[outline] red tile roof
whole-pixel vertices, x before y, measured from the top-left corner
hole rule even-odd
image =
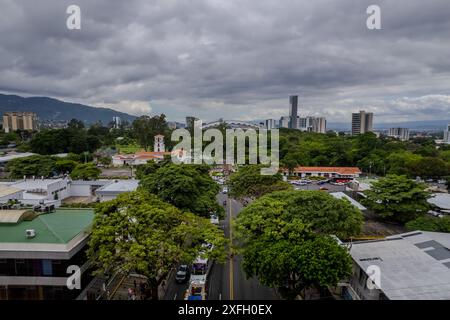
[[[355,167],[310,167],[298,166],[292,171],[299,173],[315,172],[322,173],[337,173],[343,175],[350,175],[361,174],[361,170],[359,168]]]

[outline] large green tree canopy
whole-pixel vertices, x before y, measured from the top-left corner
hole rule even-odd
[[[221,231],[208,220],[187,212],[183,212],[175,207],[160,200],[157,196],[144,191],[136,191],[122,194],[114,200],[102,203],[96,206],[93,229],[90,241],[88,254],[92,259],[98,273],[120,272],[126,275],[134,272],[146,276],[154,299],[157,299],[157,289],[162,280],[166,278],[169,271],[180,262],[191,263],[200,253],[205,257],[222,261],[225,257],[224,249],[226,242]],[[202,246],[205,242],[213,245],[212,249],[205,252]]]
[[[234,224],[236,241],[239,250],[243,255],[244,262],[243,267],[248,277],[257,276],[263,284],[272,287],[277,287],[285,298],[294,298],[304,289],[312,287],[324,287],[336,285],[340,279],[347,277],[351,271],[351,260],[345,248],[339,245],[333,235],[345,238],[359,234],[362,223],[362,215],[360,211],[346,200],[337,199],[326,193],[319,191],[281,191],[268,194],[254,201],[239,214]]]
[[[95,164],[91,163],[86,163],[84,164],[78,164],[73,170],[70,175],[72,179],[77,180],[94,180],[98,179],[101,173],[101,169],[97,168]]]
[[[359,209],[353,206],[349,201],[337,199],[325,192],[319,191],[281,191],[268,194],[253,202],[241,212],[237,220],[240,230],[243,234],[245,239],[255,236],[259,238],[269,236],[268,240],[275,240],[286,238],[296,239],[296,237],[302,237],[304,233],[314,232],[327,235],[333,234],[341,238],[346,238],[356,235],[360,232],[362,224],[362,215]]]
[[[404,176],[393,175],[389,175],[380,179],[372,184],[372,188],[364,193],[368,197],[362,201],[366,205],[382,218],[396,222],[405,223],[425,214],[431,208],[427,201],[429,193],[425,191],[425,185],[416,182]]]
[[[224,213],[223,208],[216,202],[216,196],[220,188],[212,179],[209,175],[209,167],[204,165],[181,165],[170,163],[166,163],[166,165],[160,167],[154,166],[152,170],[147,170],[148,174],[141,173],[141,178],[140,187],[145,190],[157,195],[163,200],[181,209],[190,211],[205,217],[214,212],[222,216]]]
[[[243,198],[245,197],[256,198],[268,193],[275,191],[286,190],[292,188],[289,183],[283,181],[281,174],[269,175],[261,175],[261,168],[264,166],[258,165],[248,165],[239,167],[238,171],[232,174],[228,182],[230,189],[230,195],[236,198]]]

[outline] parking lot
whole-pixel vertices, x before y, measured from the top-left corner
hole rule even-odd
[[[320,185],[316,182],[312,182],[312,183],[305,185],[293,185],[293,187],[297,190],[321,190],[329,192],[340,192],[345,191],[346,187],[345,185],[340,186],[327,183]]]

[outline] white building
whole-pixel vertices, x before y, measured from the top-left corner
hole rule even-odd
[[[357,135],[362,134],[373,131],[373,113],[368,113],[364,111],[360,111],[359,113],[352,113],[352,135]]]
[[[112,200],[122,193],[134,191],[136,190],[139,184],[139,180],[117,180],[96,190],[95,193],[99,198],[101,202]]]
[[[280,118],[279,125],[280,128],[289,128],[290,118],[291,117],[289,117],[284,116]]]
[[[277,128],[277,121],[273,119],[267,119],[266,121],[265,119],[264,127],[268,130],[269,130]]]
[[[22,200],[23,196],[23,190],[5,185],[0,185],[0,203],[6,203],[11,200]]]
[[[162,135],[156,135],[154,138],[154,152],[165,152],[164,136]]]
[[[68,190],[69,186],[69,180],[65,178],[66,179],[44,179],[25,179],[11,184],[10,187],[24,191],[23,192],[21,202],[25,204],[36,205],[42,203],[49,203],[59,205],[61,200],[65,199],[70,195]]]
[[[113,126],[115,129],[119,129],[121,125],[122,122],[120,117],[116,116],[114,116],[113,119]]]
[[[443,142],[447,144],[450,144],[450,125],[449,123],[447,127],[445,131],[444,129],[444,137]]]
[[[326,118],[322,117],[313,117],[309,116],[304,118],[299,118],[299,124],[298,128],[302,131],[320,133],[326,133]]]
[[[348,245],[350,254],[353,259],[353,272],[349,282],[343,284],[342,294],[344,299],[361,300],[450,300],[450,234],[433,232],[417,231],[388,237],[382,240],[354,242]]]
[[[388,134],[389,137],[393,137],[394,138],[399,139],[402,141],[408,141],[409,139],[409,129],[407,128],[390,128]]]

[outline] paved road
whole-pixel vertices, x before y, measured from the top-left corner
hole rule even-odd
[[[266,287],[263,287],[256,278],[247,279],[245,273],[242,268],[242,258],[239,256],[230,259],[224,264],[215,264],[210,274],[209,287],[209,300],[263,300],[278,299],[274,290]],[[226,208],[226,217],[223,222],[225,236],[233,240],[232,231],[230,227],[231,219],[236,217],[242,209],[242,205],[238,202],[229,198],[225,195],[219,193],[218,200],[221,205],[225,199],[227,203]]]
[[[271,300],[278,299],[275,290],[262,286],[256,278],[247,279],[241,265],[243,259],[239,256],[228,259],[224,264],[214,264],[210,273],[208,284],[208,300]],[[238,202],[229,198],[223,194],[218,194],[217,199],[221,205],[225,199],[227,205],[225,206],[226,212],[226,218],[220,222],[226,237],[232,239],[233,237],[230,226],[231,219],[236,217],[242,209],[242,205]],[[167,284],[167,289],[164,296],[165,300],[182,300],[188,285],[184,284],[180,285],[175,283],[174,272],[169,278]]]

